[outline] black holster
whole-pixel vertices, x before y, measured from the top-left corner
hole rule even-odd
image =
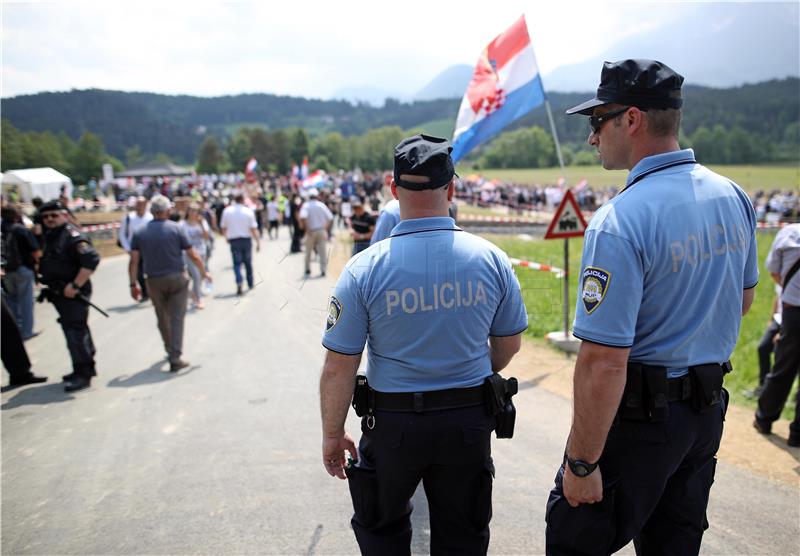
[[[625,388],[618,413],[619,417],[626,420],[660,422],[668,420],[669,414],[667,371],[665,367],[650,366],[639,363],[629,362],[627,366],[627,376]]]
[[[718,364],[708,364],[689,367],[689,373],[692,383],[692,394],[691,401],[693,409],[701,413],[707,412],[713,407],[719,404],[721,399],[722,393],[723,379],[725,367]]]
[[[512,377],[505,379],[497,373],[493,373],[484,381],[484,395],[485,407],[489,415],[495,416],[496,422],[495,434],[497,438],[512,438],[514,432],[516,413],[512,398],[518,391],[518,382],[516,378]]]
[[[370,389],[365,375],[357,374],[355,378],[355,385],[352,402],[352,406],[354,409],[357,416],[362,417],[368,414],[370,410]]]

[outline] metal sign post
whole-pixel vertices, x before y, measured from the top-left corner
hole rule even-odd
[[[587,225],[585,220],[574,198],[571,189],[567,190],[545,234],[544,239],[564,238],[564,299],[563,310],[564,338],[566,341],[569,337],[569,282],[570,278],[569,269],[569,249],[568,238],[583,236]]]

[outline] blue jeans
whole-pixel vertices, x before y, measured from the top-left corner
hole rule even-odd
[[[251,259],[252,255],[252,243],[251,238],[237,238],[229,240],[233,263],[233,268],[235,275],[237,285],[241,285],[243,281],[240,265],[244,264],[245,268],[248,287],[252,288],[254,283],[253,276],[253,272]]]
[[[24,265],[15,270],[6,274],[4,281],[8,295],[7,300],[20,330],[23,339],[31,338],[33,332],[33,322],[34,318],[33,313],[33,293],[35,278],[33,270]]]

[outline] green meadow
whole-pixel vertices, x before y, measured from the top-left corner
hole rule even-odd
[[[568,185],[574,185],[583,179],[587,179],[589,184],[594,187],[620,186],[624,184],[627,174],[626,170],[608,171],[599,166],[569,166],[563,171],[559,168],[533,169],[488,169],[476,171],[462,164],[457,171],[462,178],[478,173],[488,179],[499,179],[506,182],[513,182],[525,185],[536,184],[555,184],[560,177],[564,177]],[[707,165],[710,169],[733,180],[750,193],[760,190],[770,191],[775,189],[784,190],[800,189],[800,165]]]
[[[756,404],[743,395],[744,391],[754,388],[758,381],[758,365],[756,348],[770,318],[774,291],[774,283],[764,267],[764,262],[776,232],[758,232],[757,236],[759,259],[760,280],[756,290],[755,299],[750,311],[743,319],[739,339],[731,359],[735,370],[726,377],[726,386],[735,402],[752,407]],[[535,271],[520,267],[515,269],[520,282],[529,317],[528,335],[541,340],[547,332],[563,329],[563,280],[548,272]],[[527,240],[511,236],[490,235],[486,237],[506,251],[510,257],[564,268],[564,240]],[[582,238],[571,238],[569,242],[569,269],[572,276],[569,280],[570,292],[570,328],[572,323],[577,295],[577,277],[580,269]],[[730,303],[740,303],[742,299],[731,299]],[[788,419],[793,410],[783,412]]]

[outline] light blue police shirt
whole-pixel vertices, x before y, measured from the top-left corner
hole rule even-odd
[[[390,236],[391,232],[401,219],[399,202],[396,198],[385,205],[379,215],[370,243],[372,245]]]
[[[585,234],[574,333],[578,338],[613,347],[631,347],[629,360],[668,368],[668,376],[673,377],[686,375],[688,366],[727,361],[733,351],[740,327],[743,290],[755,287],[758,279],[755,211],[746,194],[733,182],[696,163],[691,149],[645,157],[630,172],[627,182],[630,186],[599,209],[592,219]]]
[[[488,336],[513,336],[527,329],[527,315],[516,277],[506,254],[488,241],[462,231],[450,217],[433,217],[401,221],[394,229],[389,239],[372,246],[350,259],[340,277],[331,298],[323,344],[327,349],[344,354],[361,354],[366,341],[368,348],[367,378],[372,388],[383,392],[410,392],[479,386],[492,372],[488,343]]]

